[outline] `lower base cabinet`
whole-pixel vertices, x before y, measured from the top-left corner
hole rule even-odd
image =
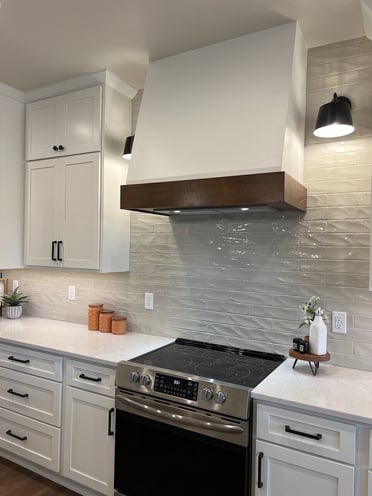
[[[113,492],[114,468],[114,408],[115,400],[106,396],[68,386],[65,389],[64,403],[63,448],[62,475],[96,491],[103,494],[112,496]]]
[[[354,492],[354,468],[339,462],[329,460],[263,441],[256,440],[256,467],[255,496],[315,496],[352,496]]]
[[[356,456],[357,436],[357,428],[354,424],[314,415],[313,413],[257,402],[255,408],[256,430],[254,468],[254,487],[252,492],[254,496],[363,496],[359,491],[355,492],[355,478],[360,476],[360,470],[355,467],[362,461]]]

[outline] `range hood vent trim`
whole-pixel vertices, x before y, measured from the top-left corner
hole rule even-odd
[[[306,205],[307,191],[305,187],[284,171],[267,173],[196,179],[122,185],[120,195],[120,209],[156,214],[169,215],[179,215],[174,210],[188,211],[207,210],[212,213],[213,209],[228,211],[249,207],[269,207],[282,211],[289,210],[306,211]]]

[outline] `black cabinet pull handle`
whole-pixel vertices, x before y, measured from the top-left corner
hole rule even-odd
[[[6,433],[7,435],[15,438],[21,441],[25,441],[27,440],[27,436],[19,436],[15,434],[9,429]]]
[[[257,484],[258,488],[262,488],[263,487],[262,476],[262,461],[264,454],[263,452],[259,452],[258,457],[258,482]]]
[[[8,359],[8,360],[17,362],[25,364],[30,363],[30,360],[28,359],[22,360],[24,359],[18,359],[13,356],[9,356]]]
[[[288,425],[285,425],[285,432],[288,432],[297,435],[313,439],[318,440],[319,440],[322,438],[322,434],[318,433],[316,434],[312,434],[304,432],[291,429],[292,428]]]
[[[111,408],[108,413],[108,436],[110,436],[114,435],[114,431],[112,429],[112,415],[114,412],[114,408]]]
[[[58,241],[57,244],[57,259],[58,261],[62,261],[60,250],[61,250],[61,246],[63,242],[62,241]]]
[[[6,391],[10,394],[11,394],[15,395],[19,397],[25,398],[29,397],[29,394],[27,393],[21,394],[23,393],[19,393],[15,391],[11,388]]]
[[[57,241],[52,241],[52,245],[51,258],[53,261],[57,261],[57,260],[54,253],[55,253],[55,247],[57,243]]]
[[[83,373],[79,375],[79,378],[96,382],[101,382],[102,380],[102,378],[98,377],[96,378],[87,376]]]
[[[58,147],[55,145],[52,147],[54,151],[58,151]]]
[[[64,150],[64,146],[63,145],[59,145],[58,148],[61,152],[62,151]]]

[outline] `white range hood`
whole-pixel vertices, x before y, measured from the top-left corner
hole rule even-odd
[[[232,208],[256,205],[269,205],[279,208],[306,209],[306,189],[302,186],[303,174],[304,132],[306,93],[306,50],[298,24],[294,22],[278,27],[226,41],[150,63],[137,125],[132,156],[128,171],[127,184],[121,189],[121,208],[169,214],[174,209]],[[274,195],[261,199],[256,195],[265,188]],[[209,184],[208,178],[214,178],[214,184]],[[212,189],[218,195],[213,199]],[[171,199],[164,197],[170,192]],[[231,186],[230,194],[225,190]]]

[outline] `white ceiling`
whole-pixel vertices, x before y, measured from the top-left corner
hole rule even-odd
[[[146,71],[149,61],[282,24],[295,19],[299,20],[308,48],[364,36],[360,0],[1,0],[0,17],[0,81],[22,90],[28,90],[86,73],[109,69],[136,89],[143,88]]]

